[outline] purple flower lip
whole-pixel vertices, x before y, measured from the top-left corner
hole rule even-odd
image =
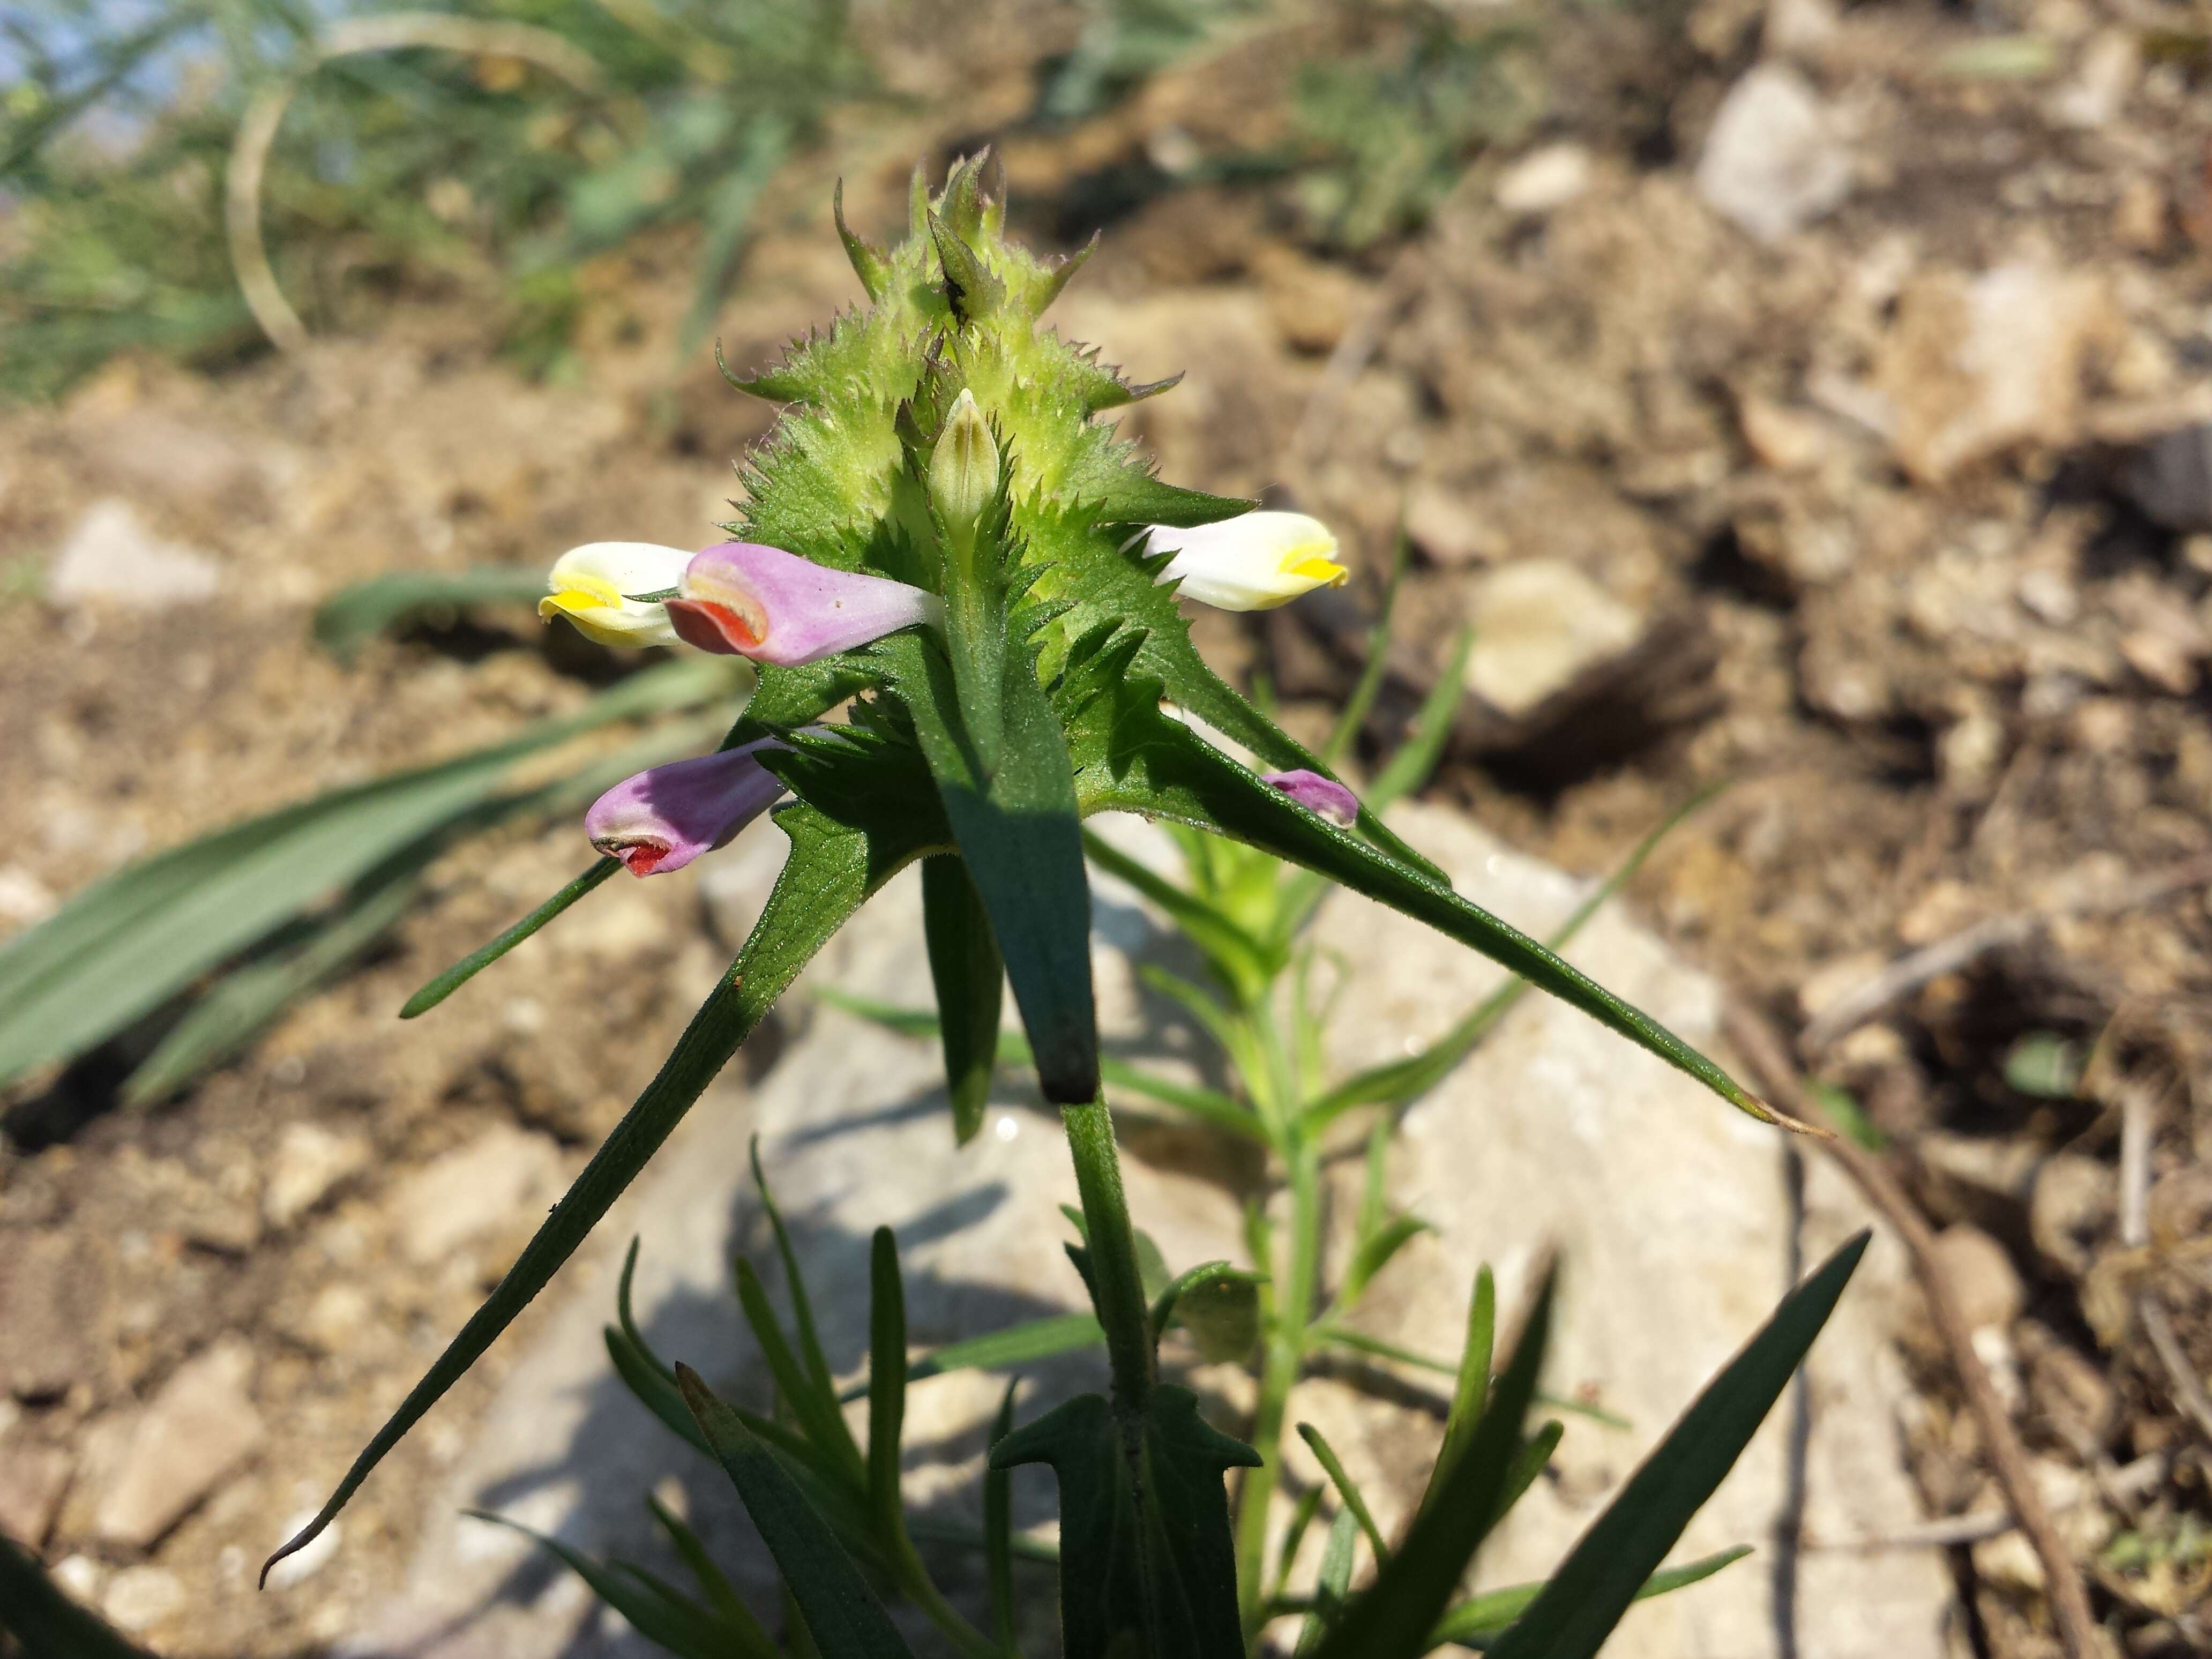
[[[1340,826],[1348,827],[1357,822],[1360,807],[1355,795],[1347,787],[1308,769],[1261,775],[1264,781],[1282,792],[1304,808]]]
[[[806,665],[941,615],[941,601],[922,589],[878,576],[833,569],[785,550],[761,544],[733,542],[708,548],[692,558],[681,581],[680,596],[665,602],[671,624],[682,640],[711,653],[739,655],[770,666]]]
[[[671,872],[726,842],[784,793],[785,785],[761,763],[757,750],[788,747],[769,738],[714,754],[666,763],[631,776],[602,795],[586,812],[583,824],[588,838],[602,854],[619,859],[634,876]]]

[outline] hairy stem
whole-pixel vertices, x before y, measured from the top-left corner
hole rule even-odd
[[[1126,1414],[1141,1412],[1148,1402],[1154,1378],[1155,1356],[1146,1304],[1109,1113],[1102,1098],[1087,1104],[1063,1106],[1062,1111],[1085,1218],[1097,1312],[1106,1334],[1116,1409]]]

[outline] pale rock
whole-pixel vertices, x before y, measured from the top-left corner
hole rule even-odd
[[[732,954],[742,945],[759,916],[787,855],[790,844],[787,837],[771,826],[756,826],[753,830],[699,862],[698,896],[708,929],[716,941]]]
[[[675,1475],[708,1546],[743,1592],[767,1601],[773,1570],[716,1473],[678,1443],[608,1376],[602,1340],[623,1245],[641,1234],[635,1311],[651,1344],[739,1397],[761,1398],[761,1364],[732,1313],[725,1263],[738,1249],[775,1278],[773,1248],[744,1169],[751,1135],[792,1231],[833,1370],[855,1376],[866,1355],[870,1232],[889,1224],[899,1241],[910,1344],[916,1351],[1082,1304],[1080,1285],[1058,1248],[1074,1185],[1059,1122],[1010,1087],[968,1148],[953,1146],[936,1048],[826,1008],[751,1091],[730,1076],[710,1091],[562,1282],[532,1345],[517,1356],[428,1516],[404,1586],[339,1651],[349,1659],[625,1659],[649,1650],[609,1630],[524,1540],[459,1518],[460,1508],[488,1504],[586,1552],[631,1555],[653,1548],[640,1496]],[[1587,1503],[1604,1496],[1774,1304],[1792,1257],[1783,1140],[1571,1010],[1530,995],[1471,1061],[1415,1110],[1392,1169],[1393,1195],[1442,1228],[1384,1273],[1368,1310],[1379,1334],[1432,1351],[1449,1346],[1477,1259],[1497,1261],[1513,1310],[1541,1244],[1562,1242],[1569,1266],[1552,1388],[1591,1382],[1638,1425],[1624,1436],[1576,1421],[1561,1458]],[[1827,1537],[1893,1533],[1919,1520],[1892,1418],[1910,1394],[1871,1316],[1903,1268],[1881,1241],[1814,1358],[1809,1509]],[[1323,907],[1316,942],[1344,955],[1351,988],[1329,1029],[1335,1063],[1347,1070],[1438,1034],[1499,979],[1490,964],[1392,913],[1340,894]],[[1949,1590],[1941,1562],[1915,1554],[1866,1585],[1858,1558],[1805,1558],[1796,1614],[1805,1659],[1938,1659]],[[1210,1135],[1132,1122],[1124,1130],[1124,1167],[1133,1212],[1175,1267],[1243,1255],[1239,1158]],[[1194,1052],[1189,1033],[1120,958],[1193,966],[1115,882],[1093,893],[1102,1033],[1110,1051],[1152,1066],[1180,1067]],[[972,1527],[983,1437],[1005,1377],[957,1372],[915,1384],[905,1424],[907,1498]],[[1418,1494],[1435,1427],[1428,1417],[1319,1376],[1301,1387],[1292,1413],[1324,1425],[1385,1516],[1401,1516]],[[1772,1574],[1740,1570],[1638,1611],[1610,1650],[1624,1658],[1771,1651]],[[1474,899],[1538,932],[1556,925],[1586,890],[1440,811],[1407,808],[1399,826]],[[825,948],[792,994],[819,983],[910,1006],[930,997],[915,876],[908,872]],[[1697,1042],[1713,1040],[1717,990],[1616,912],[1601,915],[1577,941],[1577,962]],[[1680,1553],[1771,1535],[1786,1502],[1787,1413],[1778,1412]],[[1482,1569],[1486,1583],[1547,1571],[1586,1518],[1540,1484]],[[1103,1379],[1100,1357],[1085,1352],[1024,1367],[1019,1421]],[[1812,1162],[1806,1249],[1829,1250],[1861,1218]],[[1127,819],[1094,823],[1146,862],[1173,857],[1163,836]],[[1051,1484],[1030,1474],[1013,1483],[1018,1527],[1048,1520]],[[974,1606],[981,1572],[946,1558],[947,1592]]]
[[[1547,213],[1577,199],[1588,191],[1591,181],[1591,157],[1587,147],[1571,141],[1547,144],[1511,162],[1499,173],[1494,194],[1498,205],[1510,214],[1534,216]]]
[[[557,953],[584,957],[607,968],[626,965],[672,945],[672,930],[653,893],[635,878],[620,878],[576,908],[548,934]],[[772,829],[763,838],[781,840]],[[718,863],[723,854],[711,855]]]
[[[1850,191],[1854,162],[1837,119],[1804,76],[1785,65],[1767,62],[1753,67],[1731,88],[1714,117],[1697,170],[1696,186],[1707,204],[1762,242],[1778,242],[1836,209]]]
[[[44,921],[58,908],[58,900],[44,881],[27,867],[18,864],[0,865],[0,922],[25,928]]]
[[[2014,1595],[2041,1593],[2046,1580],[2040,1559],[2025,1535],[2016,1529],[1974,1542],[1970,1548],[1975,1576],[1987,1583]]]
[[[74,1469],[74,1461],[66,1448],[55,1445],[25,1443],[19,1440],[0,1444],[0,1533],[34,1552],[40,1548],[58,1512]]]
[[[1799,985],[1796,997],[1802,1017],[1810,1020],[1841,1004],[1845,998],[1862,989],[1887,967],[1888,958],[1880,951],[1856,951],[1826,961],[1813,969]]]
[[[263,459],[235,440],[198,420],[187,421],[155,410],[138,408],[114,413],[85,409],[72,409],[73,421],[97,464],[124,482],[155,489],[181,500],[210,501],[231,495],[257,480],[265,470]],[[266,440],[258,445],[266,455]]]
[[[2136,84],[2141,70],[2141,54],[2136,30],[2116,27],[2101,31],[2088,43],[2075,76],[2051,96],[2051,112],[2058,125],[2093,131],[2108,126],[2117,118]]]
[[[1643,618],[1574,566],[1562,560],[1541,557],[1518,560],[1483,574],[1468,592],[1468,619],[1475,634],[1465,675],[1466,686],[1504,714],[1518,717],[1569,685],[1583,672],[1630,649],[1643,634]]]
[[[128,1449],[100,1500],[94,1530],[102,1542],[127,1548],[148,1548],[240,1468],[264,1439],[264,1425],[247,1392],[255,1366],[252,1349],[242,1338],[222,1339],[180,1366],[141,1414],[131,1433]]]
[[[47,592],[58,604],[72,605],[91,600],[106,601],[136,609],[152,610],[210,600],[221,586],[222,568],[204,553],[161,539],[145,526],[133,507],[118,498],[103,498],[88,507],[65,541],[48,576]]]
[[[2085,374],[2093,359],[2114,349],[2122,333],[2105,283],[2096,275],[2057,270],[2039,262],[2022,259],[1967,278],[1953,270],[1928,271],[1908,284],[1899,298],[1895,320],[1877,349],[1876,376],[1880,388],[1897,413],[1892,446],[1901,465],[1920,483],[1941,483],[1968,465],[2027,445],[2063,448],[2078,431]]]
[[[1739,427],[1747,447],[1763,466],[1784,473],[1802,471],[1818,465],[1827,451],[1825,431],[1815,416],[1751,392],[1740,399],[1738,408]]]
[[[2113,210],[2111,229],[2113,240],[2124,247],[2140,253],[2156,253],[2164,247],[2169,237],[2170,204],[2166,191],[2155,179],[2138,173],[2124,180]]]
[[[155,1565],[141,1565],[122,1569],[110,1580],[101,1600],[101,1608],[109,1620],[125,1632],[135,1633],[150,1629],[183,1609],[186,1599],[185,1588],[174,1574]]]
[[[1835,40],[1841,30],[1841,19],[1834,0],[1768,0],[1760,40],[1761,48],[1771,57],[1819,58]]]
[[[1406,505],[1405,530],[1413,544],[1437,565],[1459,567],[1494,561],[1506,550],[1505,538],[1488,520],[1472,495],[1431,483],[1420,483],[1411,489]]]
[[[401,1182],[390,1200],[390,1212],[402,1253],[410,1261],[423,1267],[442,1261],[461,1247],[502,1230],[534,1209],[542,1210],[557,1199],[567,1185],[559,1145],[551,1137],[500,1124],[465,1146],[444,1154]]]
[[[53,1567],[50,1575],[56,1584],[77,1601],[88,1604],[95,1601],[106,1576],[106,1571],[98,1562],[82,1553],[76,1553],[66,1558]]]
[[[263,1197],[263,1214],[272,1227],[285,1229],[313,1210],[340,1184],[367,1168],[372,1153],[368,1140],[361,1135],[337,1133],[311,1122],[296,1121],[288,1125],[279,1137]]]
[[[342,1279],[321,1287],[296,1320],[287,1326],[287,1332],[319,1352],[331,1354],[349,1352],[359,1346],[363,1329],[375,1316],[374,1304],[360,1285]]]
[[[2086,1274],[2093,1262],[2095,1245],[2113,1224],[2117,1211],[2117,1174],[2112,1167],[2081,1153],[2061,1152],[2045,1159],[2035,1170],[2028,1207],[2029,1234],[2038,1251],[2056,1267],[2075,1278]]]
[[[98,1362],[94,1355],[106,1285],[95,1265],[63,1232],[39,1231],[11,1235],[7,1248],[0,1250],[0,1383],[19,1398],[33,1401],[59,1394],[73,1382],[89,1379]]]

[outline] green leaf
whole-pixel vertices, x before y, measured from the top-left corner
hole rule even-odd
[[[1206,1425],[1188,1389],[1159,1384],[1141,1415],[1125,1425],[1103,1395],[1080,1395],[1000,1443],[990,1456],[994,1469],[1041,1462],[1052,1466],[1060,1487],[1062,1628],[1065,1659],[1104,1659],[1131,1639],[1148,1659],[1214,1659],[1243,1651],[1237,1608],[1235,1566],[1223,1477],[1230,1468],[1257,1466],[1258,1454]]]
[[[987,1571],[992,1611],[992,1633],[1001,1650],[1011,1656],[1017,1653],[1012,1566],[1013,1553],[1010,1472],[993,1463],[987,1463],[982,1488],[983,1526]],[[1011,1435],[1018,1379],[1010,1379],[990,1432],[989,1449],[993,1452]]]
[[[509,805],[528,805],[531,794],[501,799],[517,763],[538,751],[611,723],[667,712],[729,691],[730,676],[710,659],[673,663],[630,677],[568,716],[538,723],[508,741],[433,765],[337,790],[154,856],[94,884],[46,922],[0,947],[0,1083],[97,1044],[157,1007],[206,972],[398,859],[419,856],[439,838]]]
[[[2014,1091],[2038,1098],[2071,1099],[2077,1094],[2083,1066],[2081,1045],[2051,1031],[2031,1031],[2018,1038],[2006,1055],[2003,1069],[2004,1080]]]
[[[1162,817],[1231,837],[1326,874],[1352,890],[1381,901],[1469,945],[1684,1071],[1752,1116],[1778,1123],[1785,1120],[1692,1047],[1499,918],[1297,805],[1188,729],[1138,700],[1152,688],[1130,688],[1125,678],[1115,708],[1084,710],[1077,737],[1085,759],[1078,786],[1085,811],[1124,810]]]
[[[833,1375],[822,1346],[804,1278],[791,1237],[761,1164],[757,1133],[749,1141],[749,1162],[759,1201],[770,1225],[793,1310],[802,1361],[812,1391],[827,1395],[834,1390]]]
[[[0,1534],[0,1631],[14,1638],[24,1659],[151,1659],[149,1655],[52,1583],[35,1558]]]
[[[1298,1434],[1316,1456],[1349,1512],[1366,1534],[1378,1565],[1389,1559],[1389,1548],[1358,1484],[1352,1480],[1322,1431],[1309,1423],[1297,1424]]]
[[[1394,753],[1370,788],[1368,799],[1378,813],[1422,787],[1431,776],[1449,737],[1455,718],[1465,697],[1464,674],[1474,641],[1472,629],[1462,629],[1455,638],[1453,649],[1437,683],[1424,701],[1407,741]]]
[[[1001,634],[972,643],[978,657],[998,651],[996,714],[1001,727],[994,744],[980,729],[983,716],[956,693],[951,663],[928,632],[909,632],[880,642],[877,647],[909,714],[970,878],[977,885],[1013,988],[1046,1097],[1054,1103],[1086,1103],[1097,1097],[1099,1072],[1089,945],[1090,899],[1070,765],[1059,726],[1036,678],[1029,648]],[[989,770],[985,758],[995,749],[999,763]]]
[[[1340,1304],[1347,1308],[1355,1303],[1369,1284],[1405,1244],[1424,1232],[1432,1231],[1429,1224],[1413,1216],[1402,1214],[1389,1218],[1379,1229],[1361,1240],[1352,1253],[1338,1296]]]
[[[907,1382],[906,1327],[902,1287],[894,1233],[885,1225],[873,1234],[871,1259],[870,1370],[868,1382],[869,1430],[866,1460],[867,1486],[878,1524],[886,1537],[899,1536],[904,1524],[900,1482],[901,1443]]]
[[[805,1619],[806,1628],[823,1659],[913,1659],[909,1650],[829,1524],[809,1504],[802,1491],[757,1436],[688,1367],[678,1366],[678,1387],[775,1561]]]
[[[312,628],[317,642],[338,659],[349,662],[369,639],[428,612],[482,604],[534,605],[548,592],[547,569],[535,566],[485,566],[455,574],[411,572],[388,574],[345,588],[317,607]]]
[[[522,919],[494,939],[433,978],[412,994],[401,1008],[399,1018],[410,1020],[436,1006],[479,972],[507,954],[609,878],[622,867],[619,859],[602,857]]]
[[[1762,1328],[1705,1389],[1584,1534],[1535,1601],[1491,1650],[1500,1659],[1586,1659],[1595,1653],[1683,1530],[1737,1460],[1830,1316],[1869,1241],[1862,1231],[1789,1295]]]
[[[939,1029],[957,1142],[965,1145],[981,1127],[998,1055],[1004,982],[1003,965],[982,901],[959,857],[942,855],[924,860],[922,870],[923,907],[927,953],[939,1011]]]
[[[1302,1625],[1293,1659],[1309,1659],[1317,1652],[1334,1618],[1338,1616],[1348,1597],[1360,1526],[1358,1517],[1349,1508],[1340,1510],[1331,1523],[1318,1573],[1313,1606]]]
[[[915,1362],[908,1369],[909,1382],[964,1369],[997,1370],[1103,1343],[1103,1333],[1093,1314],[1079,1312],[1045,1316],[990,1334],[945,1345]]]
[[[1547,1586],[1540,1583],[1504,1588],[1482,1594],[1452,1607],[1439,1623],[1431,1639],[1431,1648],[1453,1644],[1484,1650],[1495,1645],[1498,1637],[1534,1601]],[[1674,1568],[1654,1572],[1638,1589],[1634,1599],[1643,1601],[1701,1581],[1752,1553],[1749,1546],[1738,1546]]]
[[[1182,528],[1194,527],[1239,517],[1252,511],[1257,504],[1249,499],[1223,497],[1169,484],[1140,470],[1125,467],[1115,470],[1102,495],[1096,511],[1098,522],[1109,525],[1141,526],[1158,525]]]
[[[1547,1340],[1555,1281],[1548,1271],[1538,1290],[1528,1322],[1497,1385],[1494,1399],[1462,1453],[1444,1474],[1390,1560],[1382,1565],[1373,1583],[1352,1603],[1317,1652],[1317,1659],[1408,1659],[1426,1650],[1430,1635],[1479,1547],[1494,1523],[1521,1443],[1521,1422],[1531,1401]]]
[[[487,1510],[468,1510],[466,1516],[519,1532],[561,1560],[586,1582],[599,1599],[615,1610],[647,1639],[684,1659],[727,1659],[732,1653],[774,1655],[773,1647],[765,1650],[744,1646],[745,1632],[725,1617],[690,1600],[655,1577],[622,1562],[602,1565],[559,1539],[543,1534],[524,1524]]]
[[[1280,1599],[1304,1537],[1319,1510],[1327,1488],[1317,1485],[1308,1488],[1298,1498],[1278,1548],[1274,1589],[1268,1599]]]
[[[1367,1069],[1341,1082],[1307,1106],[1304,1118],[1310,1128],[1316,1130],[1344,1112],[1364,1104],[1409,1105],[1450,1074],[1530,988],[1528,980],[1514,976],[1497,987],[1439,1039],[1415,1054]],[[1561,951],[1642,866],[1663,838],[1719,793],[1720,785],[1698,792],[1648,834],[1607,877],[1583,899],[1545,943],[1547,951]]]
[[[297,1550],[321,1532],[384,1456],[489,1346],[550,1279],[666,1138],[808,960],[873,891],[910,861],[942,848],[943,823],[909,804],[882,832],[870,830],[861,816],[881,787],[914,793],[921,769],[877,734],[850,730],[836,737],[795,738],[793,750],[775,757],[785,776],[805,779],[806,803],[785,808],[776,817],[793,846],[751,935],[644,1093],[607,1139],[489,1297],[356,1459],[322,1510],[270,1563]]]
[[[1486,1263],[1479,1266],[1474,1284],[1452,1401],[1447,1417],[1443,1438],[1422,1501],[1424,1509],[1437,1496],[1451,1467],[1458,1461],[1482,1419],[1490,1388],[1495,1340],[1495,1282],[1492,1270]]]
[[[852,232],[847,224],[843,210],[842,179],[838,179],[833,190],[833,219],[849,261],[871,302],[883,299],[890,279],[889,264],[884,252]]]
[[[793,1352],[767,1299],[766,1291],[751,1264],[740,1257],[734,1266],[740,1306],[776,1385],[777,1394],[810,1445],[857,1484],[865,1485],[868,1468],[843,1417],[832,1387],[809,1376]]]
[[[781,1659],[781,1651],[738,1595],[737,1591],[711,1558],[697,1534],[656,1498],[647,1494],[647,1508],[665,1533],[716,1614],[737,1632],[738,1659]]]
[[[1522,1444],[1516,1454],[1499,1505],[1498,1518],[1501,1522],[1542,1473],[1556,1450],[1564,1433],[1563,1425],[1555,1420],[1546,1423]]]
[[[1251,1355],[1261,1336],[1260,1288],[1267,1276],[1243,1269],[1216,1270],[1187,1285],[1174,1299],[1173,1319],[1188,1332],[1202,1360],[1209,1364],[1243,1361]]]
[[[1240,1285],[1250,1291],[1266,1281],[1266,1275],[1236,1267],[1227,1261],[1215,1261],[1195,1267],[1172,1279],[1154,1297],[1150,1314],[1154,1342],[1178,1319],[1186,1323],[1193,1305],[1211,1290],[1219,1288],[1232,1290]]]
[[[295,1000],[331,979],[374,945],[421,896],[422,881],[410,871],[349,899],[346,906],[298,946],[235,970],[200,999],[132,1073],[120,1093],[125,1105],[140,1106],[168,1096],[245,1045]]]

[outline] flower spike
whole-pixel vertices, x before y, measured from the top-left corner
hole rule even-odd
[[[1262,774],[1262,781],[1285,793],[1299,805],[1335,824],[1348,828],[1358,821],[1359,808],[1356,795],[1344,785],[1308,769]]]
[[[556,562],[549,575],[549,594],[539,604],[540,615],[547,620],[563,614],[580,631],[600,643],[618,646],[668,645],[678,639],[664,605],[657,600],[641,600],[633,596],[661,593],[675,588],[692,556],[683,549],[637,542],[599,542],[575,547]]]
[[[678,638],[710,653],[740,655],[775,667],[804,665],[915,624],[939,620],[942,601],[924,590],[884,578],[833,569],[777,548],[734,541],[709,548],[693,557],[682,575],[679,596],[667,602],[667,614]]]
[[[1226,611],[1244,611],[1274,608],[1318,587],[1342,586],[1349,577],[1346,568],[1334,561],[1338,541],[1324,525],[1306,514],[1261,511],[1188,529],[1159,525],[1149,526],[1149,550],[1174,556],[1156,580],[1163,583],[1179,580],[1181,595]]]
[[[633,775],[602,795],[585,814],[585,830],[593,846],[640,877],[680,869],[704,853],[724,844],[782,795],[786,786],[759,762],[757,750],[788,747],[770,738],[714,754],[667,763]]]

